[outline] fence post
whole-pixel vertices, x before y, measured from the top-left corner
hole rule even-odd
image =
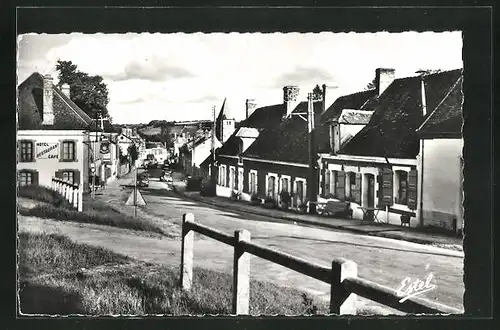
[[[181,259],[181,275],[180,273],[182,289],[185,290],[190,290],[192,285],[193,273],[193,260],[194,238],[194,231],[190,229],[186,222],[194,222],[194,215],[191,213],[187,213],[183,215],[182,226],[182,236]]]
[[[69,186],[68,191],[68,200],[71,205],[73,202],[74,190],[73,186]]]
[[[78,187],[74,187],[73,194],[73,207],[74,205],[75,209],[78,209],[78,205],[79,193],[78,195],[79,190]]]
[[[356,305],[357,295],[349,292],[345,288],[342,282],[346,277],[357,277],[357,264],[351,260],[341,259],[332,261],[331,287],[330,306],[330,314],[344,315],[348,314],[352,315],[356,315]]]
[[[249,301],[250,263],[250,254],[245,252],[239,242],[249,242],[251,238],[250,232],[246,230],[239,230],[235,232],[234,258],[233,269],[233,289],[232,312],[234,315],[249,314]]]
[[[78,211],[81,212],[83,211],[83,184],[81,184],[79,185],[78,194]]]

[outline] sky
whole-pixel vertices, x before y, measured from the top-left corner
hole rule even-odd
[[[435,69],[448,70],[462,68],[462,34],[458,31],[453,32],[355,33],[274,33],[270,34],[250,33],[139,34],[135,33],[119,34],[26,34],[18,37],[17,71],[18,85],[34,72],[52,74],[57,84],[56,60],[60,59],[74,62],[79,70],[89,74],[102,76],[109,89],[109,99],[108,109],[114,123],[127,124],[147,123],[152,120],[166,120],[171,121],[212,119],[212,105],[219,111],[223,101],[226,97],[230,116],[240,120],[245,118],[245,99],[256,99],[258,106],[262,106],[283,103],[283,86],[296,85],[300,88],[299,99],[305,100],[316,84],[327,84],[327,102],[329,106],[339,96],[363,90],[374,77],[376,67],[395,68],[397,77],[413,76],[418,69]]]

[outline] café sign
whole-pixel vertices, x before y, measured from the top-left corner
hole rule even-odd
[[[59,156],[59,143],[36,142],[36,158],[39,159],[57,159]]]

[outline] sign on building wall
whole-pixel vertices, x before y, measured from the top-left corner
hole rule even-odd
[[[55,142],[56,143],[48,142],[37,142],[36,145],[36,158],[39,159],[57,159],[59,156],[59,143]]]

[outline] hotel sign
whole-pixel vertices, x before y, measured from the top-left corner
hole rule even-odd
[[[58,143],[37,142],[36,145],[36,158],[39,159],[57,159],[59,156],[59,143]]]

